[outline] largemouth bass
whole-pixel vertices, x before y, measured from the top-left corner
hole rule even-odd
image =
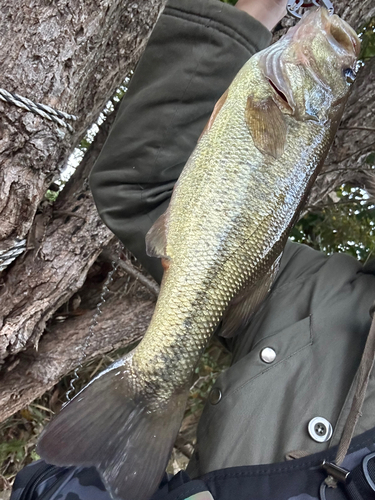
[[[159,484],[182,419],[193,371],[212,334],[222,321],[221,334],[230,336],[245,324],[272,284],[287,236],[300,211],[308,190],[325,158],[337,128],[354,74],[359,48],[359,41],[354,31],[338,17],[321,8],[309,14],[280,41],[254,56],[245,64],[218,103],[196,147],[177,182],[168,210],[156,223],[147,236],[148,254],[162,257],[165,270],[160,293],[152,319],[144,338],[134,351],[105,370],[74,398],[49,425],[40,438],[38,452],[47,462],[59,465],[96,466],[113,498],[131,500],[147,500]]]

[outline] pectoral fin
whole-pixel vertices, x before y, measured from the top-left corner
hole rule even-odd
[[[199,141],[204,134],[210,130],[218,114],[222,108],[226,101],[228,94],[228,88],[224,93],[219,99],[215,105],[214,109],[210,117],[201,134],[198,140]]]
[[[167,258],[166,251],[166,236],[168,219],[169,213],[168,208],[165,213],[159,217],[150,229],[146,235],[146,252],[148,256],[152,257]]]
[[[278,272],[281,257],[281,253],[279,256],[266,274],[259,280],[255,283],[250,284],[239,293],[230,303],[222,321],[222,327],[219,331],[219,335],[226,338],[233,337],[249,323],[251,318],[266,297]]]
[[[268,154],[277,159],[281,157],[285,148],[287,132],[287,125],[283,114],[280,109],[271,97],[258,101],[249,96],[247,102],[245,113],[245,118],[254,143],[258,150],[265,154]]]

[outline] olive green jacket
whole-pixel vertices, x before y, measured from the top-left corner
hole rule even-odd
[[[245,331],[239,332],[232,342],[233,365],[219,376],[199,423],[197,450],[188,470],[193,476],[224,467],[280,461],[292,450],[321,451],[339,440],[353,393],[353,382],[370,325],[369,308],[375,296],[375,266],[364,267],[350,256],[338,254],[328,257],[305,246],[287,243],[279,273],[270,294]],[[170,0],[158,21],[121,105],[116,121],[91,175],[91,187],[100,215],[108,226],[157,279],[161,280],[162,270],[159,260],[146,257],[144,237],[151,225],[166,209],[175,183],[199,136],[217,100],[227,88],[236,73],[251,55],[267,46],[272,36],[267,29],[245,13],[216,0]],[[356,434],[375,426],[375,377],[371,378],[362,417],[356,429]],[[265,357],[266,352],[273,354],[274,359]]]

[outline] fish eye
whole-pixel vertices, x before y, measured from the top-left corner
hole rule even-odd
[[[351,68],[345,68],[343,71],[344,76],[346,79],[347,83],[353,83],[355,79],[356,75],[356,72]]]

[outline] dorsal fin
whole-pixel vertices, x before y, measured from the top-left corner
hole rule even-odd
[[[166,235],[169,212],[167,208],[165,213],[160,216],[152,226],[146,235],[145,242],[146,240],[146,252],[148,256],[152,257],[167,258],[166,251]]]
[[[225,103],[228,96],[228,88],[224,93],[219,99],[216,103],[212,113],[200,136],[198,140],[199,141],[204,134],[210,130],[218,114]]]

